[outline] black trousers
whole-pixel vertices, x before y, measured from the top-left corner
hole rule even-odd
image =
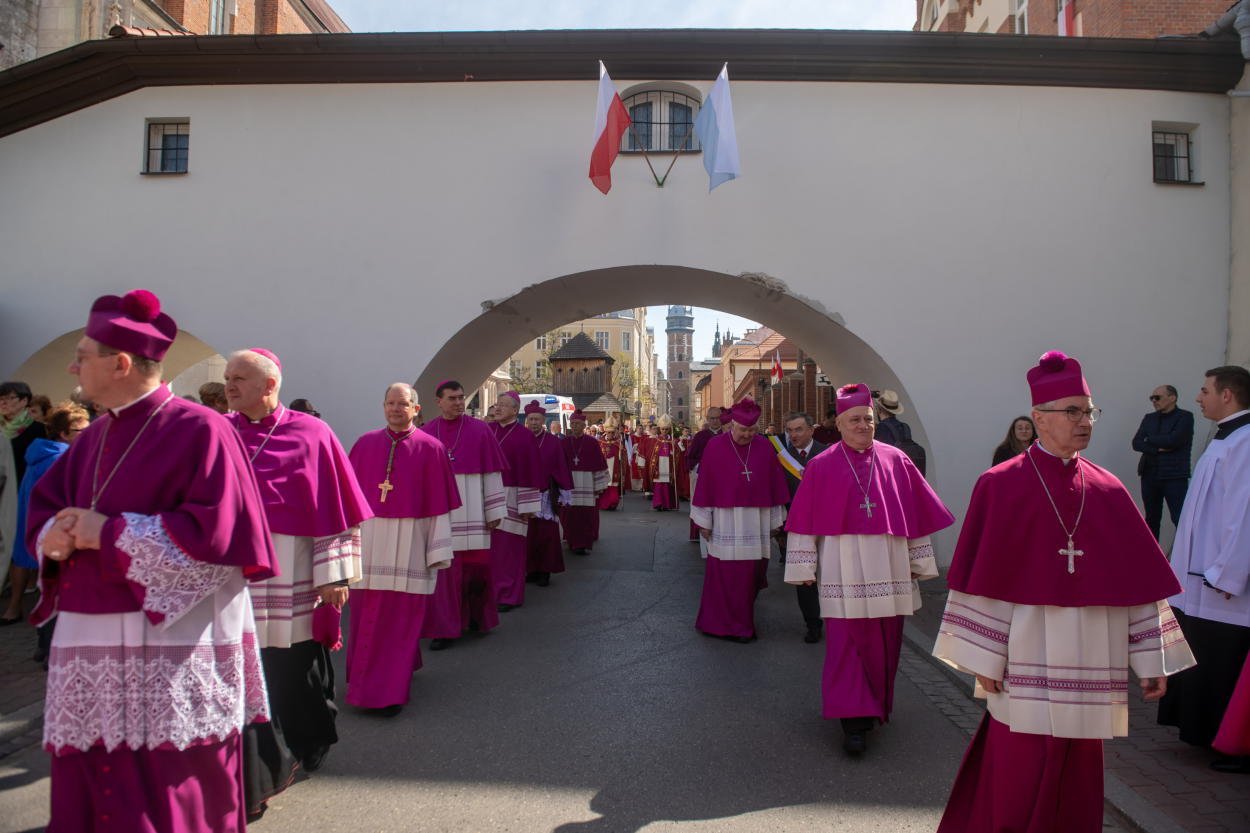
[[[796,595],[799,607],[807,627],[811,631],[820,632],[823,626],[823,622],[820,612],[818,585],[796,585]]]
[[[1187,478],[1181,478],[1158,480],[1148,477],[1141,477],[1141,491],[1146,522],[1157,541],[1159,537],[1164,502],[1166,501],[1170,517],[1174,526],[1178,523],[1179,518],[1189,482]]]
[[[327,649],[314,639],[294,644],[288,648],[263,648],[261,654],[269,698],[270,722],[249,724],[244,733],[244,785],[248,811],[254,813],[262,802],[285,789],[293,781],[295,764],[322,748],[337,743],[334,670]]]
[[[1176,616],[1198,664],[1169,678],[1167,692],[1159,703],[1158,724],[1178,727],[1180,740],[1191,745],[1209,746],[1214,740],[1237,683],[1240,672],[1250,648],[1250,628],[1186,615],[1181,610],[1174,610]],[[1204,592],[1215,592],[1204,588]]]

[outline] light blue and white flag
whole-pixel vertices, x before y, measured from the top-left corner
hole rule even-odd
[[[709,192],[721,184],[738,177],[741,172],[726,63],[717,78],[695,121],[694,130],[702,148],[703,164],[709,175]]]

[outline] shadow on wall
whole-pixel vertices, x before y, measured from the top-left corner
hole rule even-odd
[[[61,335],[33,354],[5,378],[25,381],[34,393],[48,396],[54,403],[67,398],[76,386],[76,379],[67,373],[67,367],[73,358],[77,343],[84,333],[82,328]],[[165,377],[176,395],[195,395],[200,385],[207,381],[221,381],[224,371],[225,359],[217,350],[186,331],[179,330],[175,341],[164,361]]]

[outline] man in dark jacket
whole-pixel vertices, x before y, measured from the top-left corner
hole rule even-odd
[[[785,423],[785,439],[779,441],[778,453],[785,473],[791,501],[798,489],[803,469],[810,460],[829,446],[814,439],[814,428],[812,419],[807,413],[791,413]],[[808,628],[803,640],[809,644],[820,641],[823,629],[817,586],[813,585],[795,585],[799,607]],[[786,534],[783,528],[777,535],[781,551],[781,559],[784,563],[786,548]]]
[[[1150,398],[1155,411],[1144,416],[1132,442],[1133,449],[1142,453],[1137,471],[1141,479],[1141,491],[1146,521],[1155,538],[1159,537],[1163,504],[1165,500],[1174,526],[1178,521],[1188,486],[1194,424],[1193,413],[1177,407],[1178,392],[1171,384],[1155,388]]]

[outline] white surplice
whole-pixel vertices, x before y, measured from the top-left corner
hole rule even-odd
[[[1002,693],[988,693],[977,683],[974,694],[987,699],[990,714],[1013,731],[1067,738],[1110,738],[1128,735],[1128,669],[1140,677],[1168,676],[1194,664],[1193,656],[1167,601],[1129,607],[1066,607],[1015,604],[951,590],[933,654],[957,669],[1004,682]]]
[[[450,566],[453,556],[450,512],[441,515],[419,518],[393,518],[373,517],[364,522],[361,527],[363,578],[358,589],[393,591],[424,595],[433,594],[437,581],[437,571]]]
[[[255,615],[257,635],[262,648],[289,648],[292,644],[312,639],[313,611],[320,597],[318,587],[334,584],[359,582],[362,576],[360,527],[353,527],[339,534],[317,538],[279,534],[271,535],[279,569],[277,576],[252,585],[250,589]]]
[[[819,536],[791,533],[787,537],[785,581],[794,585],[817,579],[821,618],[873,618],[913,614],[921,605],[918,580],[937,577],[938,569],[929,535],[910,540],[898,536],[853,534],[833,536]]]
[[[705,556],[709,554],[721,560],[744,560],[767,559],[770,555],[772,531],[779,528],[785,522],[786,510],[784,505],[765,507],[706,507],[691,505],[690,518],[699,527],[712,530],[711,540],[707,545]]]
[[[490,549],[491,539],[488,523],[503,520],[508,513],[507,499],[500,471],[474,474],[455,474],[462,505],[451,512],[452,547],[456,551],[483,550]]]

